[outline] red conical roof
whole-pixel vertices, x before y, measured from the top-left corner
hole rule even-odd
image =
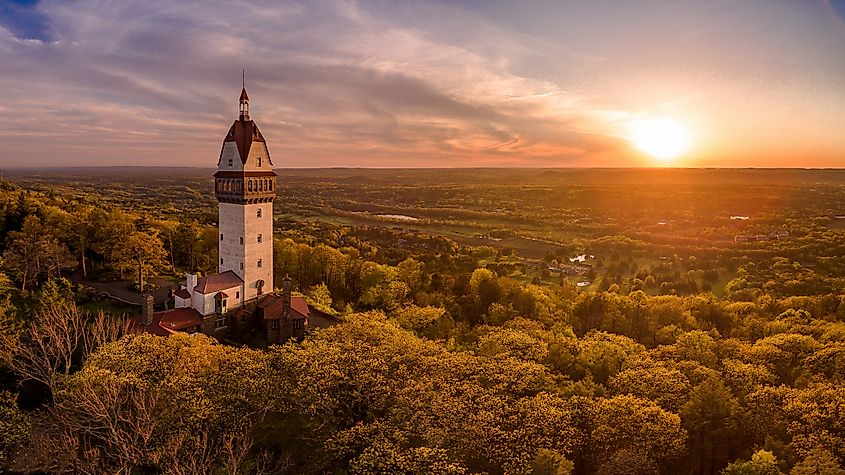
[[[251,147],[254,142],[264,143],[265,139],[253,121],[249,120],[235,120],[224,140],[224,144],[227,142],[235,142],[237,146],[242,163],[246,163],[247,158]]]
[[[244,86],[244,88],[242,88],[242,91],[240,96],[240,100],[242,101],[246,100],[249,100],[249,98]]]

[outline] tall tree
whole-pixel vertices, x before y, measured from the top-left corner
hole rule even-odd
[[[136,231],[131,234],[125,243],[126,249],[126,257],[132,261],[131,265],[137,273],[140,293],[144,291],[145,277],[156,272],[160,269],[166,266],[166,259],[167,255],[162,242],[157,235],[146,232]]]
[[[57,275],[63,270],[72,266],[73,261],[67,248],[58,241],[37,216],[28,216],[24,221],[21,231],[10,232],[7,238],[8,246],[3,255],[4,266],[18,279],[22,290],[26,290],[28,285],[36,280],[41,274],[45,274],[48,279]]]
[[[64,232],[69,239],[73,242],[73,246],[80,260],[80,267],[84,278],[88,278],[88,268],[86,262],[86,254],[91,244],[91,241],[95,233],[91,220],[91,208],[81,206],[74,210],[65,223],[65,228]]]

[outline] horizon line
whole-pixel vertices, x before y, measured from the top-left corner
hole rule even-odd
[[[325,166],[323,167],[274,167],[273,170],[425,170],[812,170],[845,171],[845,167],[793,167],[785,166],[757,167],[753,166],[743,167],[718,167],[714,166],[686,167],[651,166],[632,166],[628,167],[612,166],[596,166],[592,167],[576,166],[495,166],[439,167],[363,166]],[[0,171],[56,170],[94,169],[117,168],[146,169],[215,170],[215,166],[176,166],[154,165],[80,165],[76,166],[22,166],[0,167]]]

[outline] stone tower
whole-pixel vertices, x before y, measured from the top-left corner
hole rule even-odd
[[[219,272],[233,271],[244,280],[242,302],[273,291],[273,203],[275,196],[275,175],[265,140],[255,123],[249,117],[249,98],[244,86],[240,94],[239,117],[230,128],[224,140],[218,163],[218,171],[214,174],[216,195],[219,207]]]

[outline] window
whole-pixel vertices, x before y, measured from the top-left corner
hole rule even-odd
[[[257,263],[257,267],[260,268],[262,267],[262,259],[258,259]]]
[[[279,320],[271,320],[271,329],[276,330],[280,329],[279,328]]]
[[[223,258],[220,259],[220,264],[223,265]]]
[[[257,210],[256,216],[259,218],[263,217],[262,216],[262,210],[263,209],[259,208]]]
[[[240,264],[240,270],[244,270],[244,266],[242,261]]]
[[[228,159],[228,165],[229,167],[233,167],[233,159]]]
[[[256,157],[257,161],[257,166],[260,167],[262,166],[262,159],[259,155],[259,157]]]
[[[236,295],[235,298],[238,299],[240,298],[239,293],[239,291],[236,291]]]
[[[225,315],[221,313],[215,318],[215,329],[218,329],[226,326],[226,320]]]
[[[215,312],[221,315],[225,314],[227,311],[227,302],[226,298],[215,298]],[[225,325],[225,320],[219,327],[216,323],[216,328],[218,328]],[[216,320],[221,320],[218,316]]]
[[[297,319],[293,320],[293,328],[296,329],[302,329],[304,326],[304,321],[301,319]]]
[[[221,233],[220,236],[220,241],[223,241],[224,237],[223,233]]]
[[[242,235],[240,238],[240,244],[243,245],[244,243],[244,239]]]
[[[257,237],[257,243],[261,243],[262,241],[262,234],[258,234]]]

